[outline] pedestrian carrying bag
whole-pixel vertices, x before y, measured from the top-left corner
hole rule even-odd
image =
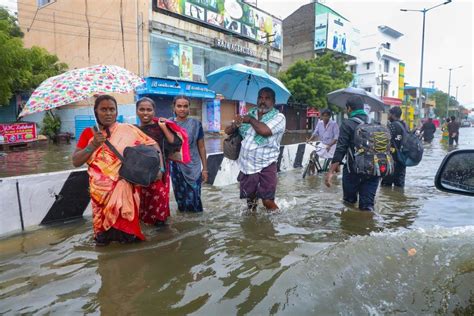
[[[357,174],[382,177],[390,175],[394,172],[394,164],[392,156],[390,152],[391,142],[391,134],[387,128],[379,124],[369,124],[356,117],[350,118],[350,119],[358,123],[359,123],[355,130],[354,137],[354,169]]]
[[[399,121],[394,121],[402,127],[403,133],[400,148],[397,148],[396,153],[397,157],[397,161],[403,165],[409,167],[418,165],[422,159],[424,150],[423,144],[420,138],[413,132],[408,132],[403,124]]]
[[[140,145],[132,147],[128,147],[124,148],[123,157],[112,144],[107,139],[105,143],[120,160],[121,160],[122,164],[119,170],[119,176],[131,183],[143,186],[148,186],[154,182],[160,169],[160,163],[159,152],[153,147],[145,145]]]
[[[233,133],[226,138],[223,143],[223,147],[224,157],[225,157],[231,160],[237,160],[239,156],[241,148],[242,137],[240,134],[238,129],[236,129]]]

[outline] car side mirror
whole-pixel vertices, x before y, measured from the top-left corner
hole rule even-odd
[[[467,149],[465,150],[458,150],[448,153],[441,164],[435,178],[435,185],[437,189],[446,192],[472,196],[474,196],[474,149]]]

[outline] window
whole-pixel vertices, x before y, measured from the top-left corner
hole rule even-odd
[[[370,87],[366,87],[368,88],[364,88],[365,91],[370,92],[372,91],[372,88]]]
[[[39,8],[47,5],[55,1],[56,0],[37,0],[37,5]]]
[[[384,59],[384,72],[388,73],[389,71],[390,61],[386,59]]]
[[[396,96],[395,95],[395,91],[393,89],[392,91],[392,97]]]
[[[382,43],[382,45],[381,46],[387,49],[390,49],[391,45],[389,42],[385,42],[387,43]]]
[[[370,68],[371,63],[369,62],[364,64],[366,65],[366,68],[368,71]]]
[[[357,69],[357,65],[352,65],[350,66],[350,70],[352,73],[356,73]]]
[[[150,76],[186,80],[197,82],[206,82],[206,75],[215,70],[221,67],[239,63],[259,68],[265,68],[265,63],[259,62],[252,58],[240,56],[205,47],[196,46],[187,42],[180,42],[152,35],[151,37],[150,60]],[[270,73],[274,73],[278,70],[271,63]]]
[[[393,72],[395,75],[396,71],[396,67],[393,67]]]

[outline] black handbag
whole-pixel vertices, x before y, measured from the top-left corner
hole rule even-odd
[[[223,145],[223,149],[224,157],[225,157],[231,160],[237,160],[239,156],[241,148],[242,137],[240,134],[238,129],[236,129],[236,131],[230,135],[224,140]]]
[[[144,186],[148,186],[155,181],[157,175],[161,167],[160,164],[160,153],[153,147],[145,145],[140,145],[132,147],[126,147],[122,156],[112,144],[107,139],[105,143],[122,162],[119,172],[120,177],[133,184]]]

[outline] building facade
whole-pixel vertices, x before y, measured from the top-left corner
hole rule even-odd
[[[137,97],[148,96],[157,103],[157,115],[168,117],[172,116],[171,102],[175,95],[185,95],[191,99],[191,116],[202,120],[205,130],[219,132],[243,106],[239,101],[226,100],[207,87],[206,75],[220,67],[237,63],[268,69],[270,73],[277,73],[282,63],[282,21],[252,5],[236,0],[229,6],[225,0],[183,0],[179,1],[157,0],[103,0],[99,1],[81,0],[25,0],[18,3],[18,15],[20,26],[25,33],[24,42],[26,47],[40,46],[55,54],[72,69],[98,64],[114,64],[125,68],[145,78],[146,86],[137,90]],[[117,96],[126,121],[134,122],[133,96]]]
[[[350,66],[352,72],[357,75],[357,79],[356,86],[381,97],[387,105],[402,105],[402,97],[399,96],[400,88],[403,92],[403,84],[399,88],[400,76],[400,65],[402,58],[398,52],[399,40],[403,34],[387,26],[378,26],[376,33],[363,36],[361,39],[360,53],[356,63]]]
[[[354,28],[351,22],[343,16],[329,7],[317,2],[313,2],[302,6],[290,15],[283,21],[284,45],[283,65],[282,69],[286,70],[296,61],[302,59],[304,60],[313,58],[328,51],[343,56],[347,61],[357,58],[359,48],[360,34],[358,29]]]

